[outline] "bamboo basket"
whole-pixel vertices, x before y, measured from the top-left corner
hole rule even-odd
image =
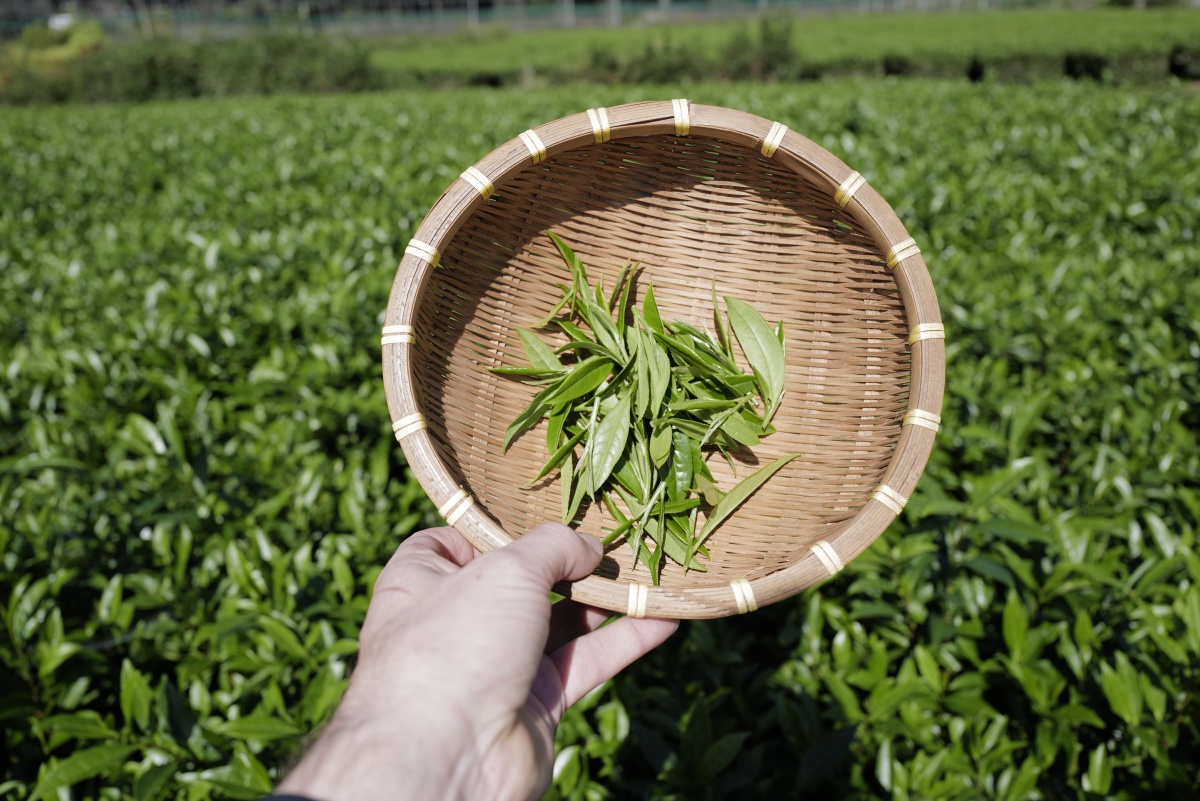
[[[774,421],[778,432],[764,439],[738,475],[788,452],[801,454],[755,493],[707,542],[712,554],[705,573],[666,566],[657,587],[624,542],[612,545],[595,574],[557,590],[581,602],[636,616],[712,618],[754,611],[834,576],[875,540],[901,511],[923,471],[938,430],[944,383],[944,335],[936,295],[920,251],[888,204],[860,176],[828,152],[777,122],[729,109],[673,100],[590,110],[528,130],[471,166],[441,195],[407,247],[391,291],[382,338],[384,380],[393,429],[413,472],[446,519],[482,552],[503,546],[541,522],[559,519],[561,504],[556,472],[529,490],[521,490],[545,462],[544,421],[503,450],[502,434],[536,390],[488,369],[524,361],[516,329],[530,326],[554,305],[569,274],[544,231],[555,231],[577,251],[592,275],[610,284],[626,260],[642,261],[635,296],[652,280],[662,316],[712,328],[711,288],[753,304],[768,321],[783,320],[788,341],[785,399]],[[579,529],[600,536],[614,525],[595,504],[585,511]],[[722,487],[735,483],[730,468],[718,457],[709,464]]]

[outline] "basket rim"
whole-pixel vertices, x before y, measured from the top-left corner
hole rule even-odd
[[[580,602],[639,617],[710,618],[746,613],[789,597],[834,576],[878,538],[902,510],[924,470],[935,441],[943,399],[945,363],[944,331],[934,286],[921,252],[889,204],[857,173],[820,146],[783,125],[744,111],[677,100],[647,101],[577,113],[531,129],[500,146],[463,172],[435,203],[404,250],[390,294],[381,342],[385,392],[395,435],[415,476],[445,519],[483,553],[515,540],[483,512],[442,462],[414,393],[408,347],[415,341],[415,315],[423,288],[459,227],[511,176],[562,152],[620,138],[662,135],[702,137],[749,147],[827,191],[886,254],[887,265],[899,289],[910,332],[911,363],[908,408],[899,438],[877,490],[855,515],[827,537],[792,554],[787,565],[766,574],[735,579],[724,585],[675,588],[591,576],[555,587],[557,591]]]

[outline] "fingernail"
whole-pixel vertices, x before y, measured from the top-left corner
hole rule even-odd
[[[589,548],[599,555],[603,555],[603,546],[599,540],[590,535],[580,533],[578,536],[587,544]]]

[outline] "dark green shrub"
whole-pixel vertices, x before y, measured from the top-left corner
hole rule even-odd
[[[615,53],[609,48],[602,45],[593,43],[590,49],[587,63],[585,69],[585,75],[588,79],[604,83],[615,83],[620,80],[621,64]]]
[[[264,95],[288,92],[360,91],[381,86],[380,77],[370,63],[366,44],[313,37],[265,35],[230,41],[197,43],[165,38],[142,39],[123,45],[103,48],[51,69],[12,68],[6,79],[0,76],[0,99],[12,103],[51,102],[78,100],[88,102],[143,101],[203,96]]]
[[[1183,80],[1200,80],[1200,49],[1190,49],[1182,45],[1174,45],[1168,57],[1168,73],[1174,77]]]
[[[8,70],[7,74],[0,76],[0,101],[16,105],[61,103],[72,99],[75,93],[74,76],[70,74],[38,72],[22,63],[17,63]]]
[[[697,79],[707,75],[707,66],[703,60],[687,42],[676,44],[668,37],[649,41],[640,56],[625,64],[622,71],[622,80],[631,83],[667,83]]]
[[[493,72],[477,72],[468,77],[467,85],[474,87],[498,88],[506,84],[504,76],[499,73]]]
[[[1068,54],[1064,57],[1063,66],[1063,74],[1067,77],[1075,80],[1088,79],[1099,82],[1104,80],[1109,67],[1107,58],[1099,54],[1077,52]]]
[[[759,77],[761,65],[755,42],[746,25],[740,24],[734,28],[722,51],[719,68],[723,77],[734,80],[742,80]]]
[[[981,59],[976,56],[972,58],[968,65],[966,75],[968,79],[971,83],[978,83],[982,81],[986,74],[986,69],[984,64]]]
[[[793,21],[790,15],[783,13],[773,13],[761,17],[759,28],[759,46],[758,53],[761,77],[786,77],[792,75],[797,59],[797,52],[793,43]]]
[[[772,13],[761,18],[757,27],[757,38],[746,25],[736,25],[722,49],[717,71],[721,77],[736,80],[768,78],[793,78],[801,71],[798,54],[793,42],[793,21],[790,15],[783,13]]]
[[[19,43],[23,46],[30,49],[43,49],[64,44],[69,40],[70,30],[52,30],[44,23],[33,23],[23,28],[18,39]]]
[[[363,43],[294,36],[265,35],[232,42],[212,42],[202,45],[198,54],[197,79],[202,94],[215,96],[273,94],[283,92],[357,91],[372,88],[379,83],[369,62],[369,51]]]
[[[888,54],[883,57],[882,62],[882,68],[884,76],[906,76],[914,73],[914,65],[910,58],[904,55],[894,54]]]
[[[144,101],[194,97],[201,93],[197,74],[199,67],[197,46],[186,42],[162,39],[146,39],[122,46],[108,48],[76,64],[76,98],[88,102]]]

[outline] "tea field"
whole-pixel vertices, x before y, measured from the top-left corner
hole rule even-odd
[[[779,119],[840,155],[888,198],[924,250],[938,289],[948,332],[947,405],[931,466],[899,521],[836,580],[745,618],[686,624],[670,642],[571,710],[561,728],[552,799],[1163,799],[1192,797],[1200,765],[1200,478],[1200,96],[1188,85],[1127,89],[1055,81],[1029,86],[913,80],[689,86],[686,96]],[[345,685],[373,579],[399,540],[437,515],[407,471],[390,431],[379,368],[378,333],[397,260],[423,214],[462,169],[529,126],[592,106],[685,95],[680,88],[569,88],[535,93],[472,91],[9,110],[0,115],[0,388],[0,795],[20,799],[253,799],[269,791],[306,735],[330,715]]]

